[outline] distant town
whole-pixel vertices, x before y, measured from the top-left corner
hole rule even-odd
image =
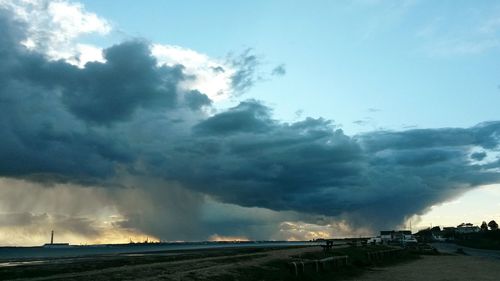
[[[378,235],[374,237],[360,238],[347,238],[359,244],[367,245],[391,245],[407,247],[415,246],[419,244],[438,242],[452,242],[456,244],[474,248],[500,250],[500,232],[498,224],[494,219],[488,222],[484,221],[479,225],[475,225],[472,223],[462,223],[456,226],[437,226],[421,229],[414,233],[410,230],[381,230]],[[312,241],[319,242],[337,239],[326,239],[320,238]]]

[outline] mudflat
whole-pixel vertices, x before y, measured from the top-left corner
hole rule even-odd
[[[70,281],[83,280],[103,281],[108,280],[229,280],[241,273],[237,270],[250,268],[258,272],[260,268],[273,261],[278,261],[283,264],[291,256],[299,256],[308,252],[321,250],[317,245],[313,247],[275,248],[265,249],[261,248],[249,249],[221,249],[183,252],[172,255],[163,256],[159,254],[132,256],[98,256],[79,259],[72,259],[68,261],[59,260],[46,264],[0,268],[0,280],[21,280],[25,281],[58,280]]]
[[[306,280],[310,281],[335,280],[367,281],[378,280],[398,281],[425,280],[454,281],[467,280],[500,280],[500,260],[496,258],[449,254],[439,255],[423,255],[418,258],[401,261],[380,267],[374,266],[351,267],[345,275],[340,272],[326,272],[315,275],[296,276],[290,273],[287,264],[291,259],[316,253],[321,252],[321,247],[302,247],[298,248],[240,249],[224,249],[200,251],[181,252],[174,255],[161,255],[103,256],[89,257],[82,259],[62,260],[40,265],[31,265],[6,268],[0,268],[0,280],[22,280],[26,281],[45,280],[94,280],[98,281],[113,280],[182,280],[186,281],[203,280],[224,281],[237,280],[241,281],[260,280]]]

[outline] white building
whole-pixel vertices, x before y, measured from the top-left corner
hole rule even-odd
[[[476,226],[469,225],[465,224],[467,225],[459,225],[459,226],[455,228],[455,232],[458,233],[462,234],[475,233],[480,231],[481,230],[480,227]]]

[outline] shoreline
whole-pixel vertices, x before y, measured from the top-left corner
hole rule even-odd
[[[307,280],[311,281],[342,280],[372,281],[377,280],[459,280],[496,280],[500,273],[500,264],[496,258],[447,253],[441,254],[412,254],[412,250],[407,250],[405,255],[388,256],[387,260],[366,260],[366,253],[398,248],[384,248],[380,246],[359,247],[339,246],[334,249],[333,255],[349,255],[350,263],[344,267],[330,269],[317,272],[311,268],[297,276],[290,270],[289,264],[293,261],[322,259],[327,255],[320,246],[310,245],[308,246],[282,247],[233,247],[160,252],[133,254],[115,254],[52,260],[52,262],[33,264],[21,264],[10,267],[0,267],[0,280],[36,281],[51,280],[70,280],[77,281],[92,280],[96,281],[119,280],[165,280],[169,281],[180,280],[188,281],[211,280],[215,281],[288,280]]]
[[[87,257],[103,255],[136,254],[152,254],[166,252],[174,252],[194,250],[222,249],[227,248],[257,248],[280,247],[315,246],[320,245],[320,242],[304,242],[306,241],[294,242],[280,241],[278,242],[206,242],[196,243],[192,242],[182,243],[162,243],[134,244],[123,244],[95,245],[55,248],[46,248],[42,246],[34,247],[0,247],[0,262],[17,261],[40,259],[74,258],[83,257]]]

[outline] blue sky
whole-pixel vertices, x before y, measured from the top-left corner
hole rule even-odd
[[[388,1],[378,0],[330,1],[140,1],[0,0],[0,28],[7,33],[0,41],[0,58],[7,62],[0,66],[0,133],[5,136],[0,143],[0,244],[38,245],[46,240],[47,227],[57,229],[61,239],[75,243],[114,243],[151,237],[168,241],[243,239],[307,240],[322,237],[372,235],[382,229],[406,227],[410,220],[415,228],[499,219],[500,147],[500,64],[500,3],[493,1]]]
[[[87,8],[110,20],[117,30],[115,36],[143,37],[157,43],[178,45],[219,58],[251,47],[262,59],[262,69],[282,63],[286,66],[286,76],[257,84],[247,95],[264,101],[273,105],[277,117],[283,120],[294,120],[299,109],[305,115],[330,118],[351,134],[380,128],[401,129],[411,126],[427,128],[472,126],[480,122],[499,118],[496,105],[500,103],[500,71],[496,58],[499,52],[500,4],[494,1],[314,1],[250,1],[246,2],[222,1],[209,2],[197,1],[149,1],[145,3],[134,1],[82,1]]]

